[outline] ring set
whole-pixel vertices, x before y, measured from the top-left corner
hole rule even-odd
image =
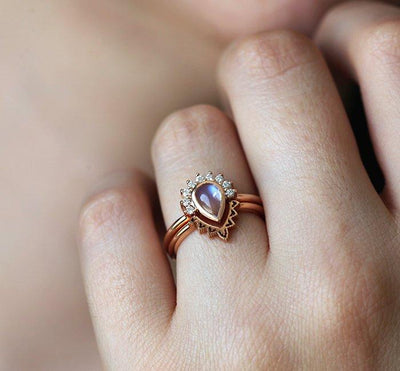
[[[182,199],[180,203],[184,215],[177,219],[168,230],[164,239],[164,248],[171,257],[175,258],[180,245],[185,238],[196,229],[201,233],[207,233],[210,238],[217,237],[227,242],[229,237],[229,230],[237,225],[235,220],[239,212],[246,212],[253,213],[264,218],[264,211],[260,197],[249,194],[238,194],[231,181],[227,180],[221,173],[215,176],[210,171],[206,175],[197,174],[195,180],[188,180],[186,189],[181,189]]]

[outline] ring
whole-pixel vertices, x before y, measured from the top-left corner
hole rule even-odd
[[[207,233],[210,238],[218,237],[222,240],[227,241],[229,237],[229,230],[236,225],[235,220],[239,212],[250,212],[264,218],[265,214],[260,196],[248,194],[238,194],[231,181],[225,179],[223,175],[219,174],[214,177],[212,172],[209,172],[205,175],[197,174],[195,181],[187,180],[187,188],[181,190],[182,199],[180,202],[181,207],[184,214],[171,225],[165,236],[163,245],[167,253],[173,258],[175,258],[180,245],[185,238],[196,229],[202,234]]]

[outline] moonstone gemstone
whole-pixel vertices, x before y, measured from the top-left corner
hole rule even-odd
[[[225,204],[223,198],[224,196],[220,189],[217,185],[210,183],[204,183],[197,187],[194,193],[194,198],[197,204],[199,211],[204,215],[219,222],[223,214]]]

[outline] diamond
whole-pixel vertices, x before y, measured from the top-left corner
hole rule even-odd
[[[228,189],[225,191],[225,195],[229,198],[233,198],[236,194],[236,190],[232,189]]]
[[[222,184],[224,180],[224,178],[222,174],[218,174],[215,178],[215,181],[220,184]]]
[[[186,213],[189,215],[193,215],[195,211],[195,208],[192,206],[188,206],[186,209]]]
[[[197,174],[196,178],[196,182],[199,183],[204,182],[206,178],[202,175],[198,174]]]
[[[185,207],[192,206],[192,203],[190,199],[185,199],[182,201],[182,205]]]
[[[206,180],[211,181],[213,180],[213,173],[212,172],[208,172],[206,176]]]
[[[229,181],[225,180],[222,185],[225,190],[230,188],[232,187],[232,183]]]
[[[187,181],[188,188],[192,190],[196,187],[196,183],[190,180]]]
[[[181,189],[181,195],[185,198],[190,198],[191,196],[191,191],[188,189]]]

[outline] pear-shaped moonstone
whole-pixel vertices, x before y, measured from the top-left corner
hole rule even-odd
[[[223,215],[224,207],[223,195],[220,188],[216,185],[212,183],[205,183],[199,185],[196,189],[194,193],[194,197],[196,201],[199,210],[203,215],[210,216],[213,220],[219,221]]]

